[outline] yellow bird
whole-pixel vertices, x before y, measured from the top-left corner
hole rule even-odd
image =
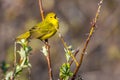
[[[52,13],[48,13],[43,21],[37,24],[30,29],[26,32],[22,34],[16,38],[16,41],[20,41],[22,39],[28,40],[31,39],[38,39],[42,40],[42,41],[51,37],[56,33],[59,28],[59,23],[58,18],[57,18],[55,13],[51,12]]]

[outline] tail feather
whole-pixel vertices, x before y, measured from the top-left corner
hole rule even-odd
[[[19,41],[22,39],[23,39],[27,40],[30,36],[30,32],[28,32],[30,31],[26,32],[20,35],[14,40]]]

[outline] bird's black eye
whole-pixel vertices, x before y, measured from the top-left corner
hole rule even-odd
[[[50,18],[52,18],[51,16]]]

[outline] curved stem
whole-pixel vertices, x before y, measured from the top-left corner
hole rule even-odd
[[[44,13],[42,5],[42,0],[39,0],[39,4],[40,10],[40,14],[42,18],[43,21],[44,19]]]
[[[84,56],[85,53],[88,45],[93,34],[96,26],[96,23],[98,19],[100,12],[100,11],[102,4],[103,0],[100,0],[97,11],[95,17],[92,22],[90,31],[87,39],[86,40],[86,41],[81,54],[80,55],[79,65],[75,68],[73,76],[71,79],[71,80],[75,80],[76,74],[77,76],[78,71],[81,66]]]

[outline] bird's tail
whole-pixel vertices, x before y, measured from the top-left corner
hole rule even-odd
[[[19,41],[23,39],[27,40],[30,36],[30,32],[28,31],[22,34],[17,37],[16,37],[15,41]]]

